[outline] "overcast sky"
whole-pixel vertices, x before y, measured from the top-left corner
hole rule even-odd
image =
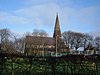
[[[16,33],[21,34],[28,31],[31,32],[34,30],[32,29],[42,29],[49,33],[50,36],[52,36],[54,30],[55,20],[57,12],[58,12],[60,24],[61,29],[62,33],[63,31],[67,31],[69,30],[78,32],[89,33],[97,35],[100,35],[100,0],[0,0],[0,29],[4,28],[8,28]]]

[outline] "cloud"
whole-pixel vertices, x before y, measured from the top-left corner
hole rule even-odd
[[[93,6],[89,7],[86,7],[78,9],[73,7],[70,7],[66,6],[62,7],[59,5],[55,3],[52,3],[52,0],[51,2],[46,4],[47,3],[42,3],[42,5],[40,0],[40,4],[36,4],[37,2],[38,1],[34,1],[36,2],[35,4],[37,5],[34,5],[34,4],[27,7],[22,7],[24,8],[17,9],[14,11],[8,12],[0,11],[0,23],[11,24],[16,25],[14,24],[19,25],[34,25],[34,27],[53,27],[54,25],[55,18],[57,11],[59,14],[60,23],[62,26],[63,27],[68,28],[66,27],[72,28],[71,26],[73,26],[73,28],[74,30],[74,26],[73,25],[78,24],[79,24],[83,27],[85,25],[86,25],[91,28],[94,28],[94,30],[98,29],[100,26],[100,17],[96,17],[98,16],[97,13],[98,12],[100,12],[100,7],[95,7],[97,6],[91,7]],[[31,3],[30,1],[29,3]]]
[[[100,25],[100,21],[98,21],[100,18],[98,20],[97,16],[97,12],[100,12],[100,11],[98,11],[100,8],[98,7],[86,7],[88,8],[84,8],[78,11],[75,16],[76,16],[76,19],[80,22],[84,24],[89,25],[95,26],[95,27],[99,25],[100,27],[99,23]]]
[[[36,21],[38,18],[39,22],[40,22],[44,24],[49,22],[49,23],[54,21],[55,20],[51,20],[56,16],[54,15],[58,12],[60,16],[61,21],[63,25],[68,24],[69,20],[73,20],[74,19],[79,22],[85,24],[90,24],[88,25],[95,24],[99,24],[98,21],[98,19],[96,19],[96,15],[95,17],[97,11],[98,11],[99,8],[97,7],[88,7],[79,9],[68,7],[61,7],[57,4],[49,3],[51,4],[44,4],[32,6],[25,8],[17,10],[14,12],[28,18],[32,19]]]
[[[44,4],[52,3],[53,1],[53,3],[57,1],[58,0],[29,0],[31,1],[25,0],[23,3],[26,5],[31,5],[29,6],[33,5],[37,5]]]
[[[55,17],[55,13],[59,11],[59,9],[60,9],[58,5],[54,4],[47,4],[49,5],[46,4],[42,5],[38,5],[25,8],[17,10],[13,13],[15,13],[28,18],[31,19],[35,22],[38,22],[34,24],[38,24],[39,25],[38,23],[40,22],[41,25],[41,23],[44,24],[49,22],[50,24],[50,20],[51,22],[54,17]]]
[[[0,11],[0,23],[2,23],[14,25],[21,25],[30,23],[30,22],[27,18],[19,16],[16,16],[10,13],[8,13]]]

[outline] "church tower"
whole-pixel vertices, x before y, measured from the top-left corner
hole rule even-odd
[[[59,22],[58,14],[57,13],[55,24],[53,37],[55,40],[55,51],[56,53],[61,52],[61,37],[60,39],[61,35],[61,32]]]
[[[53,38],[57,39],[56,38],[56,37],[59,38],[61,37],[61,32],[59,22],[58,13],[56,17],[56,18],[54,31]]]

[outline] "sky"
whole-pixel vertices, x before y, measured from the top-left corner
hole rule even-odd
[[[53,34],[55,22],[56,16],[58,12],[59,19],[61,31],[62,32],[71,30],[69,31],[72,31],[85,33],[89,33],[93,35],[98,36],[100,35],[100,0],[0,0],[0,29],[7,28],[14,32],[15,33],[21,35],[26,32],[31,32],[35,29],[40,29],[45,30],[48,34],[49,32],[49,36],[52,36]]]

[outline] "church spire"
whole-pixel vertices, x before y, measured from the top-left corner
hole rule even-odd
[[[61,37],[61,32],[59,22],[58,13],[57,13],[55,25],[53,37],[55,38],[58,37],[58,38]]]

